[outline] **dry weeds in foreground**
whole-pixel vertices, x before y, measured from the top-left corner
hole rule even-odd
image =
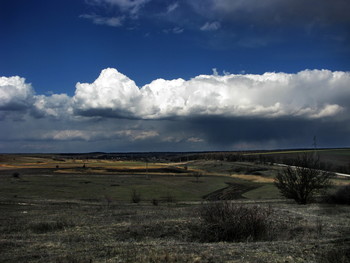
[[[350,222],[350,207],[314,204],[303,206],[285,203],[260,203],[259,207],[255,204],[241,204],[241,208],[263,211],[275,228],[268,230],[269,234],[261,238],[241,237],[239,242],[219,242],[219,240],[202,240],[200,231],[202,226],[201,205],[191,205],[171,203],[161,203],[156,206],[148,202],[136,204],[126,203],[113,203],[108,206],[97,202],[61,202],[35,201],[24,203],[3,200],[0,204],[1,235],[0,248],[2,262],[320,262],[333,263],[332,258],[339,255],[348,260],[345,249],[349,246]]]

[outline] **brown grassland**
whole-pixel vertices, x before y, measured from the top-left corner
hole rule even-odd
[[[0,156],[0,262],[190,262],[350,262],[350,206],[324,202],[321,196],[311,204],[299,205],[282,197],[273,183],[275,175],[284,168],[270,164],[244,161],[210,160],[206,159],[176,161],[152,160],[129,160],[84,158],[78,155],[72,156],[43,154],[31,155],[4,155]],[[334,192],[343,185],[349,185],[350,177],[336,176],[333,180],[333,187],[329,191]]]

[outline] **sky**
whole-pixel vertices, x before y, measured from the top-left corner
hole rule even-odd
[[[0,153],[58,152],[219,151],[313,147],[315,135],[318,147],[350,147],[350,15],[350,1],[343,0],[110,0],[0,0]]]

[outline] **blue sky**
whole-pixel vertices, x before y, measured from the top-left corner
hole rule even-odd
[[[76,82],[92,82],[104,68],[115,67],[142,86],[158,78],[172,79],[181,77],[187,79],[202,74],[211,74],[212,68],[233,73],[246,72],[259,74],[272,71],[292,73],[307,69],[349,70],[350,47],[349,42],[349,22],[328,21],[332,18],[304,17],[296,15],[281,21],[273,21],[261,22],[253,12],[251,20],[246,13],[234,21],[230,21],[230,14],[205,14],[210,12],[210,1],[144,1],[135,17],[127,10],[121,10],[118,1],[90,1],[76,0],[72,1],[15,0],[1,2],[1,30],[5,36],[2,41],[0,69],[4,76],[21,75],[33,84],[39,94],[47,91],[73,93]],[[124,17],[120,25],[96,24],[93,20],[93,16],[101,18]],[[189,2],[203,3],[203,10],[207,5],[208,10],[201,11]],[[217,28],[200,30],[207,23],[217,23]],[[274,18],[261,13],[261,20]],[[231,11],[233,16],[243,11]],[[168,14],[170,7],[176,8]],[[317,1],[313,2],[318,5],[323,5]],[[317,25],[317,19],[322,20]]]
[[[251,0],[244,1],[236,0],[69,0],[2,0],[0,4],[0,74],[3,78],[0,84],[0,119],[3,128],[0,134],[0,152],[29,151],[73,151],[67,147],[73,145],[77,151],[220,150],[309,146],[315,134],[326,147],[350,145],[349,126],[339,124],[347,120],[349,93],[350,48],[350,3],[345,0],[292,1],[274,0],[265,1]],[[282,136],[281,123],[285,126],[304,124],[303,137]],[[96,123],[103,123],[107,133],[97,130]],[[330,126],[338,127],[333,137],[328,135]],[[15,130],[19,126],[28,131],[26,135]],[[261,132],[251,132],[255,125],[262,127]],[[269,93],[272,99],[256,98]],[[225,127],[228,134],[224,135],[219,127]],[[36,130],[38,125],[44,128],[41,133]],[[175,84],[179,77],[183,82]],[[165,81],[154,83],[158,78]],[[262,88],[251,93],[258,86]],[[272,86],[279,91],[271,91]],[[218,130],[212,128],[214,122]],[[316,90],[320,85],[322,92]]]

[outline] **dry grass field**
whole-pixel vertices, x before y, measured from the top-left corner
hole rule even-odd
[[[173,163],[156,161],[104,160],[69,158],[53,155],[0,155],[0,262],[187,262],[350,262],[350,206],[318,202],[306,205],[298,205],[293,201],[282,198],[272,182],[281,167],[247,162],[233,162],[209,160],[199,160]],[[217,222],[208,221],[208,216],[217,218],[216,205],[225,204],[233,210]],[[349,184],[349,178],[339,177],[333,180],[338,184]],[[240,211],[245,211],[242,216],[251,215],[249,219],[240,220],[230,215],[240,215]],[[231,240],[233,231],[242,231],[240,236]]]

